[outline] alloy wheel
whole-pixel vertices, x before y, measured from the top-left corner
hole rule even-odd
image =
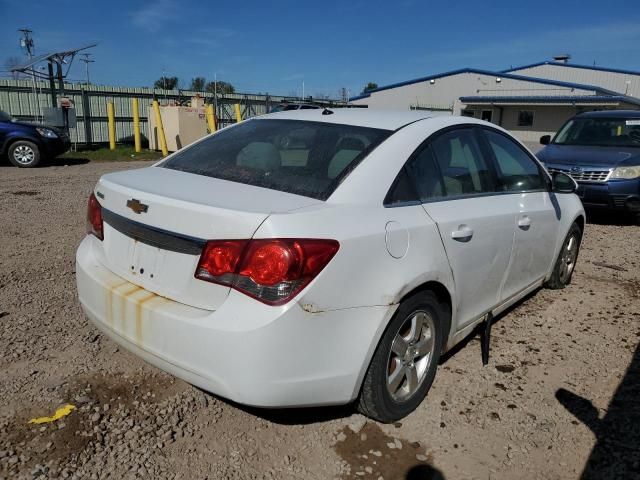
[[[426,378],[434,352],[435,344],[435,324],[431,314],[425,311],[416,311],[406,318],[393,340],[389,357],[386,380],[387,389],[392,398],[398,402],[403,402],[409,399],[420,387]]]
[[[17,162],[24,165],[28,165],[33,162],[35,158],[35,154],[34,150],[30,147],[26,145],[19,145],[14,149],[13,156],[16,161]]]
[[[560,281],[564,284],[567,283],[574,269],[577,257],[579,240],[576,235],[572,235],[567,241],[563,248],[560,267],[559,276]]]

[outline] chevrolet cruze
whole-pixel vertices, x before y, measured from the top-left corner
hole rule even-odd
[[[528,150],[505,131],[489,123],[457,116],[429,118],[427,113],[326,109],[274,113],[240,123],[208,136],[151,167],[103,175],[88,200],[87,233],[77,252],[77,284],[80,302],[89,319],[115,341],[151,363],[202,388],[241,403],[264,407],[280,407],[343,404],[357,400],[361,412],[380,421],[395,421],[419,406],[434,380],[440,356],[473,331],[474,327],[543,285],[560,289],[571,281],[586,219],[572,179],[560,172],[551,176]]]

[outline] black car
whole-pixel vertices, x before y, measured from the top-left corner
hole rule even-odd
[[[537,155],[550,172],[558,171],[569,174],[577,181],[579,187],[577,192],[585,207],[600,208],[640,214],[640,110],[610,110],[582,113],[572,118],[563,125],[553,139],[548,135],[541,137],[540,141],[545,147]]]
[[[5,112],[0,111],[0,155],[6,154],[13,165],[20,167],[36,167],[42,160],[51,159],[67,151],[70,147],[70,139],[64,131],[53,127],[17,121]]]

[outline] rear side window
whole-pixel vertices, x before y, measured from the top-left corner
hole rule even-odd
[[[520,192],[525,191],[544,189],[545,185],[541,172],[536,163],[519,145],[502,134],[489,130],[482,130],[494,155],[496,162],[497,171],[500,183],[504,191]]]
[[[445,193],[443,182],[430,146],[426,146],[407,164],[406,168],[408,174],[415,184],[420,200],[423,202],[443,197]]]
[[[297,120],[255,119],[224,130],[176,154],[161,165],[162,167],[285,192],[326,200],[340,183],[366,155],[391,134],[389,130]]]
[[[444,190],[447,197],[453,197],[486,193],[496,191],[493,176],[484,158],[472,129],[458,129],[440,135],[432,143],[433,151],[441,172]]]

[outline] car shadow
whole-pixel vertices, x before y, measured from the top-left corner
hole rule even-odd
[[[439,364],[441,365],[446,363],[460,351],[464,349],[470,343],[479,339],[481,334],[485,327],[485,323],[481,322],[463,339],[453,347],[441,356]],[[492,328],[507,315],[518,308],[524,303],[536,295],[542,287],[541,287],[531,292],[510,306],[498,315],[492,319]],[[477,360],[481,361],[480,355]]]
[[[630,364],[611,401],[603,418],[599,418],[598,411],[591,401],[561,387],[556,393],[556,399],[572,414],[595,434],[597,441],[591,452],[580,478],[586,480],[622,478],[626,479],[640,478],[640,344],[638,344]]]
[[[587,210],[587,224],[622,226],[629,226],[638,225],[639,223],[638,219],[640,218],[628,213],[604,210]]]
[[[54,167],[83,165],[91,162],[88,158],[76,157],[66,157],[64,158],[57,158],[50,160],[45,160],[40,163],[36,168],[38,169]],[[8,159],[2,159],[0,162],[0,168],[8,167],[11,168],[18,168],[13,165]]]
[[[196,387],[195,387],[208,397],[214,398],[218,401],[249,414],[280,425],[306,425],[326,422],[348,417],[356,413],[355,402],[344,405],[312,407],[272,408],[263,408],[244,405],[232,401]]]

